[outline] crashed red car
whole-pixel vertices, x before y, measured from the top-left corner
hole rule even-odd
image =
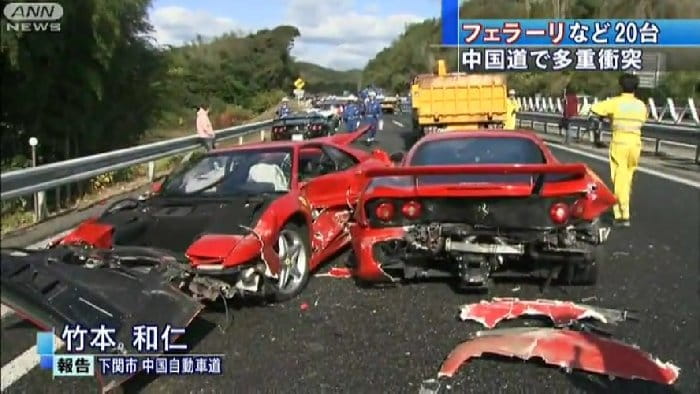
[[[539,270],[572,284],[590,284],[596,281],[602,250],[610,229],[600,218],[617,200],[599,177],[584,164],[561,164],[535,134],[523,131],[510,132],[489,130],[433,134],[419,140],[405,156],[400,153],[391,156],[400,162],[399,166],[370,169],[365,174],[369,181],[358,202],[356,222],[351,228],[354,257],[349,263],[356,279],[371,282],[437,277],[454,278],[466,289],[487,289],[490,282],[498,276],[531,275]]]
[[[157,193],[144,200],[129,198],[118,201],[107,208],[101,216],[83,223],[48,249],[35,251],[3,249],[2,254],[2,302],[46,329],[78,322],[86,327],[105,319],[117,325],[149,322],[186,325],[201,308],[199,301],[253,294],[267,296],[279,301],[293,297],[302,291],[312,271],[331,255],[349,243],[348,223],[352,206],[363,186],[357,174],[367,168],[391,165],[388,155],[381,151],[369,153],[348,146],[364,131],[359,131],[311,141],[299,142],[287,141],[248,145],[208,153],[192,158],[155,187]]]

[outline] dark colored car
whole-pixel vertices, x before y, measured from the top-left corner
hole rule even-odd
[[[317,113],[296,113],[289,116],[274,120],[271,130],[271,137],[272,141],[290,140],[295,141],[301,141],[316,138],[330,136],[335,133],[335,129],[330,121],[322,115]]]

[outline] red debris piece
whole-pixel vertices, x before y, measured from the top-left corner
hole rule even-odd
[[[627,312],[574,303],[569,301],[545,300],[541,299],[535,300],[521,300],[517,298],[494,298],[490,301],[482,301],[478,303],[465,305],[461,307],[460,319],[476,321],[488,328],[494,328],[500,321],[518,318],[522,316],[546,316],[556,325],[569,325],[577,321],[585,319],[594,319],[604,323],[613,324],[627,319]]]
[[[303,311],[305,311],[309,309],[309,304],[305,302],[304,302],[300,305],[300,309]]]
[[[545,328],[509,328],[477,332],[474,338],[459,345],[452,351],[442,365],[438,377],[453,377],[460,366],[471,359],[487,354],[492,354],[529,360],[534,357],[542,359],[546,364],[565,368],[568,372],[572,369],[629,379],[641,379],[669,385],[674,383],[678,378],[680,369],[672,364],[663,362],[634,346],[590,333],[563,329]]]
[[[335,278],[344,279],[351,278],[352,276],[350,269],[345,267],[333,267],[326,273],[317,274],[316,276],[323,277],[331,277]]]

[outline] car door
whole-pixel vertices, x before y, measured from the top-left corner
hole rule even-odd
[[[302,196],[306,198],[311,207],[313,232],[312,247],[316,252],[332,253],[347,243],[349,239],[347,227],[352,215],[354,204],[351,191],[356,181],[354,172],[357,168],[359,160],[347,152],[335,147],[325,144],[306,145],[301,151],[299,170]]]

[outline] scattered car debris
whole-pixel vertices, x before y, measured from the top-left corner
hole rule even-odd
[[[606,324],[615,324],[622,321],[636,318],[628,311],[603,308],[566,301],[548,300],[543,299],[531,300],[521,300],[517,298],[494,298],[490,301],[481,301],[477,303],[461,306],[460,320],[471,320],[481,323],[484,327],[493,328],[503,320],[515,319],[524,316],[546,316],[557,326],[568,326],[577,321],[585,319],[594,319]]]
[[[320,277],[329,277],[343,279],[351,278],[352,276],[351,272],[348,268],[342,267],[332,267],[328,272],[315,275],[315,276]]]
[[[529,360],[534,357],[540,358],[548,365],[563,367],[568,373],[573,369],[620,378],[645,380],[670,385],[677,380],[680,370],[676,365],[663,362],[634,346],[586,332],[580,332],[566,329],[546,328],[534,328],[518,327],[477,332],[473,338],[457,346],[444,361],[438,374],[438,378],[452,378],[460,366],[471,359],[487,354],[492,354]]]
[[[305,302],[303,302],[300,306],[301,311],[305,311],[309,309],[309,304]]]

